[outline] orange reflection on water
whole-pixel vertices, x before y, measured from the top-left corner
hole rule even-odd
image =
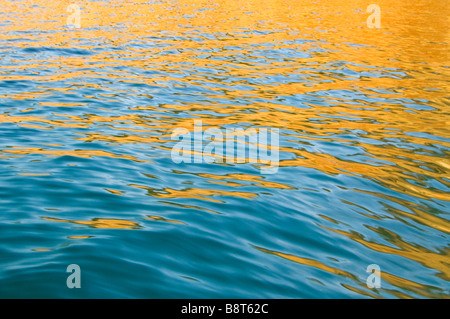
[[[342,283],[341,285],[346,288],[361,294],[376,298],[381,298],[378,296],[368,291],[366,284],[353,274],[325,264],[316,260],[305,258],[270,250],[255,246],[255,248],[265,253],[271,254],[297,263],[308,266],[351,279],[360,287],[366,289],[364,290]],[[403,290],[415,293],[426,298],[444,298],[448,297],[442,289],[427,285],[423,285],[388,273],[384,271],[381,274],[382,280],[386,281],[390,284]],[[403,292],[381,287],[377,289],[384,290],[397,297],[402,298],[413,298]]]
[[[13,100],[18,110],[15,114],[8,106],[0,118],[1,127],[20,127],[55,138],[59,144],[40,141],[46,147],[22,146],[14,138],[0,152],[0,160],[37,155],[53,157],[108,158],[127,160],[137,165],[153,163],[125,153],[125,147],[136,145],[159,151],[162,158],[170,156],[172,131],[177,128],[192,129],[194,119],[201,119],[205,127],[220,129],[229,125],[279,128],[286,143],[279,147],[283,156],[279,164],[280,169],[305,168],[329,175],[358,177],[362,180],[373,182],[391,192],[413,197],[417,204],[377,192],[351,189],[383,200],[384,214],[412,227],[427,227],[445,235],[450,234],[449,220],[418,202],[427,201],[438,203],[450,201],[449,111],[448,106],[450,67],[449,1],[420,0],[416,1],[376,0],[382,11],[382,28],[378,30],[366,27],[368,1],[240,0],[119,1],[77,1],[82,10],[80,30],[66,28],[67,6],[74,1],[35,0],[31,1],[3,1],[0,21],[11,21],[1,26],[0,40],[28,60],[5,61],[0,72],[0,82],[12,85],[16,82],[33,83],[25,89],[9,90],[0,95],[0,99]],[[285,192],[286,196],[302,196],[299,185],[292,182],[274,182],[258,173],[252,174],[227,173],[221,174],[183,172],[180,168],[170,173],[199,178],[219,189],[185,188],[171,186],[151,187],[137,181],[122,186],[146,190],[149,196],[159,199],[182,200],[182,204],[162,200],[158,202],[180,209],[192,209],[218,214],[227,197],[250,200],[260,197],[262,192]],[[390,246],[368,240],[359,232],[324,228],[356,242],[373,251],[407,258],[437,271],[440,278],[449,281],[449,249],[443,245],[436,251],[405,240],[390,229],[366,227],[394,245]],[[342,283],[347,289],[372,297],[379,296],[367,291],[355,275],[314,260],[259,248],[258,250],[350,279],[358,284],[354,287]],[[83,221],[43,217],[47,221],[63,222],[107,229],[139,229],[141,225],[130,220],[99,218]],[[383,278],[395,287],[427,297],[443,297],[441,290],[385,273]],[[362,203],[346,203],[363,211],[365,216],[382,223],[383,217],[372,212]],[[149,215],[146,220],[180,224],[184,222]],[[346,146],[355,151],[350,155],[339,155],[333,147]],[[104,186],[102,190],[126,198],[128,192]],[[51,173],[24,170],[18,175],[47,175]],[[323,219],[340,225],[339,217],[320,215]],[[386,289],[394,296],[408,298],[408,293]],[[206,207],[196,206],[186,199],[201,200]],[[235,187],[253,186],[252,191],[235,191]],[[69,147],[69,139],[84,147]],[[59,142],[59,131],[66,135]]]
[[[172,189],[168,188],[160,189],[153,188],[141,185],[130,184],[130,186],[147,190],[149,196],[157,197],[162,198],[187,198],[204,200],[219,203],[225,203],[224,201],[212,198],[212,196],[230,196],[250,199],[259,195],[252,193],[248,192],[230,191],[216,190],[208,189],[192,188],[188,188],[181,190]]]
[[[396,248],[371,241],[365,239],[364,236],[355,231],[347,232],[323,226],[321,227],[347,237],[375,251],[401,256],[417,262],[429,268],[437,270],[439,273],[435,275],[450,282],[450,248],[446,247],[438,248],[438,253],[430,250],[417,244],[410,244],[405,241],[398,235],[386,229],[380,228],[376,229],[372,227],[367,226],[367,228],[379,234],[390,243],[399,248]]]
[[[137,229],[142,227],[137,223],[132,221],[121,219],[112,219],[98,218],[94,218],[90,221],[84,221],[70,220],[62,219],[47,217],[41,217],[44,219],[50,221],[71,223],[75,224],[86,225],[93,228],[110,229]]]

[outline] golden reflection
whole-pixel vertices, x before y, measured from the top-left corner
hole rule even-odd
[[[253,247],[265,253],[271,254],[297,263],[315,268],[353,280],[359,287],[367,288],[365,282],[361,281],[358,277],[351,273],[325,264],[316,260],[305,258],[270,250],[255,246]],[[440,288],[421,284],[393,275],[383,271],[382,274],[382,280],[388,281],[388,283],[405,291],[410,291],[426,298],[445,298],[446,296],[445,292]],[[375,298],[380,298],[379,296],[365,290],[350,286],[346,284],[342,284],[342,286],[355,292]],[[411,296],[395,290],[384,288],[377,288],[381,290],[384,290],[397,297],[402,298],[412,298]]]
[[[328,230],[345,236],[375,251],[401,256],[417,262],[429,268],[439,271],[437,276],[445,280],[450,281],[450,248],[448,247],[438,249],[438,252],[432,251],[417,244],[411,244],[402,240],[401,237],[386,229],[382,228],[374,229],[376,228],[366,226],[371,230],[381,235],[386,240],[398,248],[376,243],[365,239],[363,235],[355,231],[349,232],[330,228],[325,226],[320,226]]]
[[[295,188],[285,184],[267,181],[264,176],[259,175],[241,174],[228,174],[222,175],[203,173],[197,173],[183,172],[174,170],[173,172],[177,174],[189,174],[194,175],[208,179],[208,182],[211,183],[229,186],[233,187],[238,186],[249,186],[246,184],[237,182],[237,181],[246,182],[251,182],[251,186],[258,186],[266,188],[294,189]],[[227,181],[222,183],[213,180],[233,180],[233,182]]]
[[[45,131],[45,136],[59,136],[60,130],[71,132],[68,138],[80,144],[148,147],[160,151],[161,157],[170,157],[172,131],[179,127],[192,131],[194,119],[202,119],[204,127],[221,129],[225,126],[242,126],[280,128],[282,133],[280,169],[300,167],[331,175],[347,175],[364,179],[413,198],[437,203],[450,201],[449,111],[448,100],[450,85],[450,23],[448,17],[448,1],[414,1],[376,0],[382,10],[382,29],[371,29],[366,26],[368,1],[364,0],[333,0],[314,2],[303,0],[259,0],[97,1],[81,0],[76,2],[82,7],[81,29],[66,28],[67,6],[74,1],[35,0],[32,6],[23,1],[3,1],[0,21],[10,21],[1,26],[0,40],[29,59],[2,63],[0,80],[3,86],[14,81],[36,84],[26,89],[4,90],[0,99],[15,100],[18,109],[15,113],[8,109],[0,116],[0,126]],[[134,182],[128,186],[145,190],[149,196],[161,199],[197,199],[208,205],[226,203],[225,196],[250,200],[260,196],[258,191],[247,192],[230,189],[248,186],[293,193],[299,188],[256,174],[215,174],[184,172],[177,170],[176,174],[195,175],[218,189],[151,187]],[[450,280],[448,248],[441,248],[438,252],[407,242],[391,231],[381,228],[368,228],[390,242],[394,247],[369,241],[361,233],[326,228],[376,251],[405,257],[437,271],[440,278]],[[106,157],[142,163],[153,163],[116,150],[72,148],[69,143],[41,140],[43,147],[22,147],[13,139],[0,153],[1,160],[36,155],[53,157],[72,156],[83,158]],[[425,206],[380,193],[351,189],[387,200],[382,204],[391,217],[406,223],[414,222],[447,235],[450,231],[449,220]],[[313,260],[258,248],[262,251],[296,262],[349,278],[358,283],[357,288],[343,284],[347,289],[372,297],[379,297],[365,290],[354,275]],[[65,222],[97,228],[137,229],[139,224],[129,220],[96,218],[86,222],[44,217],[48,221]],[[441,296],[423,285],[386,273],[385,278],[393,286],[427,297]],[[221,214],[214,209],[160,200],[167,205]],[[381,217],[354,203],[344,203],[364,211],[365,216],[382,221]],[[341,155],[332,148],[340,146],[351,148],[353,155]],[[148,216],[147,220],[182,223],[156,216]],[[125,192],[104,187],[108,193],[123,196]],[[408,298],[407,294],[392,290],[394,296]],[[325,219],[336,224],[341,222],[331,217],[320,215]],[[18,175],[51,175],[44,172],[28,173]],[[392,206],[389,202],[400,204],[404,209]],[[64,88],[54,84],[67,83]]]
[[[73,239],[86,239],[94,237],[95,236],[90,236],[87,235],[83,236],[69,236],[66,238]]]
[[[115,195],[123,196],[123,192],[118,190],[108,189],[105,188],[105,190]]]
[[[388,201],[381,202],[388,212],[393,216],[398,218],[405,217],[418,223],[432,228],[447,234],[450,234],[450,221],[444,218],[438,216],[432,212],[425,206],[392,196],[385,194],[372,192],[370,191],[354,189],[354,191],[371,195],[387,200]],[[408,209],[414,213],[410,213],[398,208],[395,208],[387,203],[390,201],[399,204]]]
[[[48,150],[41,148],[31,148],[15,147],[11,147],[11,148],[0,150],[0,152],[14,154],[21,154],[25,155],[30,154],[43,154],[49,156],[70,156],[86,158],[91,158],[95,156],[109,157],[123,159],[127,159],[138,162],[147,162],[151,163],[151,161],[140,160],[132,156],[115,154],[106,151],[100,150],[75,150],[71,151],[67,150]]]
[[[181,224],[186,224],[183,222],[175,220],[167,219],[163,217],[157,216],[148,215],[148,218],[144,218],[144,219],[154,221],[160,221],[172,223]]]
[[[219,203],[225,203],[224,201],[212,198],[210,196],[229,196],[250,199],[259,195],[253,193],[247,192],[232,191],[214,190],[210,189],[190,188],[179,190],[167,188],[161,189],[157,189],[141,185],[131,184],[128,186],[144,189],[148,191],[148,195],[151,196],[161,198],[187,198],[204,200]]]
[[[176,202],[163,201],[159,201],[162,203],[167,205],[171,205],[177,207],[185,208],[186,209],[201,210],[212,213],[221,215],[222,213],[209,209],[202,207],[185,204],[175,203]]]
[[[62,222],[71,223],[75,224],[86,225],[93,228],[112,229],[137,229],[142,227],[137,223],[132,221],[120,219],[93,218],[91,221],[81,221],[61,219],[48,217],[41,217],[44,219],[49,221]]]

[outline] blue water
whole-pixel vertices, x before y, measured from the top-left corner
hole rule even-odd
[[[240,4],[232,1],[117,2],[87,1],[81,8],[81,28],[66,26],[66,6],[43,0],[31,7],[28,1],[4,1],[0,13],[0,273],[0,298],[448,298],[450,286],[450,211],[449,61],[445,22],[438,19],[439,4],[424,11],[415,6],[420,22],[394,13],[399,8],[390,6],[382,30],[367,29],[364,3],[354,8],[349,4],[305,5],[301,11],[287,7],[296,1]],[[195,119],[201,119],[205,127],[279,129],[279,164],[274,174],[262,174],[260,163],[175,163],[170,153],[176,142],[170,135],[177,127],[193,131]],[[68,289],[66,282],[69,264],[80,265],[81,288]],[[377,264],[381,271],[381,288],[369,288],[367,266]],[[436,21],[432,29],[420,21]],[[416,35],[406,36],[405,30],[415,30]],[[340,12],[351,22],[342,23]]]

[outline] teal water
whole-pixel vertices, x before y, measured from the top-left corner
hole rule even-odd
[[[0,18],[0,298],[448,298],[450,286],[450,225],[449,44],[448,23],[442,3],[422,1],[406,6],[396,1],[382,2],[382,28],[368,29],[365,1],[342,4],[334,0],[313,5],[306,1],[133,1],[82,1],[80,29],[66,27],[67,4],[42,1],[2,1]],[[184,128],[193,131],[194,119],[201,119],[206,128],[279,128],[279,167],[275,174],[262,174],[257,163],[175,163],[171,157],[173,129]],[[68,289],[66,267],[75,263],[81,268],[81,288]],[[381,268],[381,288],[368,288],[366,268],[374,263]]]

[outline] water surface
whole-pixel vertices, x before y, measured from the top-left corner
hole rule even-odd
[[[424,298],[448,298],[450,283],[450,229],[449,40],[448,1],[377,1],[381,9],[381,29],[367,28],[367,1],[329,1],[277,0],[81,1],[81,28],[66,26],[68,1],[2,1],[0,10],[0,298]],[[173,163],[171,132],[177,128],[193,129],[195,119],[201,119],[205,128],[275,128],[280,130],[279,168],[276,174],[262,174],[254,163]],[[66,283],[68,264],[80,265],[82,289],[68,289]],[[381,288],[371,290],[366,284],[368,265],[378,264],[382,272]]]

